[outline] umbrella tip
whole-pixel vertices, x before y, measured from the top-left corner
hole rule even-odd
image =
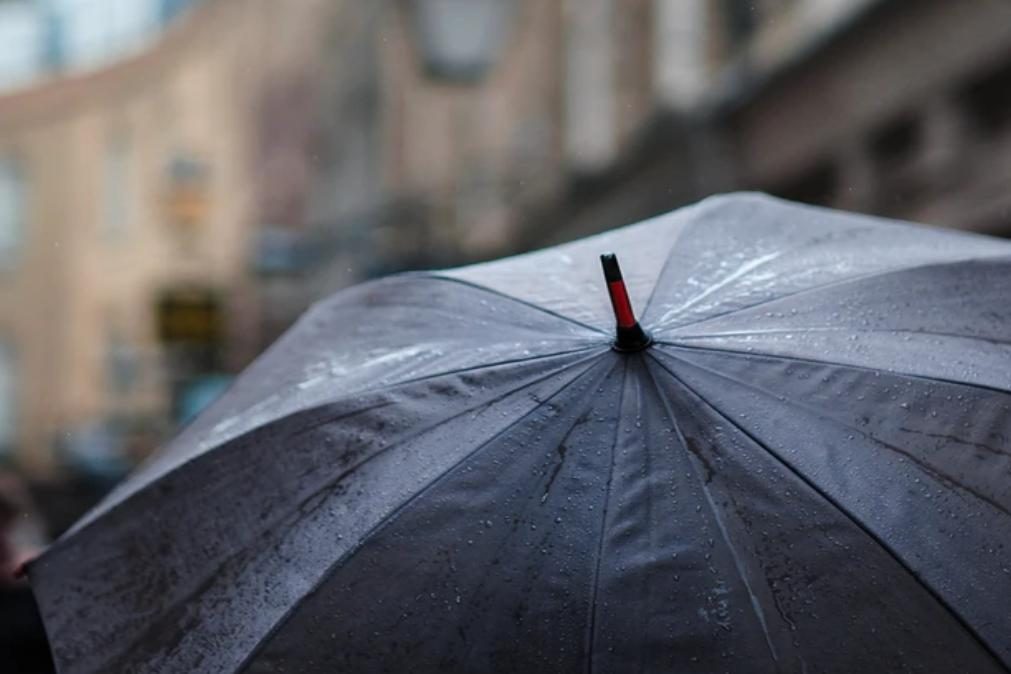
[[[641,351],[651,345],[652,339],[641,327],[635,317],[617,258],[614,253],[603,253],[600,257],[604,275],[616,321],[616,333],[612,345],[615,350],[625,352]]]

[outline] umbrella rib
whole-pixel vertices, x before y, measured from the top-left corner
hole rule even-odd
[[[608,334],[606,331],[534,303],[476,283],[462,279],[442,275],[435,273],[418,273],[423,278],[459,284],[485,292],[498,297],[503,298],[567,322],[600,334]]]
[[[709,286],[683,303],[678,307],[669,310],[657,320],[662,324],[666,316],[674,317],[679,313],[697,304],[714,293],[753,271],[781,257],[784,251],[779,251],[754,259],[743,264],[735,271]]]
[[[819,246],[844,234],[851,236],[858,233],[873,232],[876,228],[868,226],[850,227],[840,232],[833,232],[807,240],[803,244],[764,255],[743,264],[734,272],[701,293],[690,299],[678,309],[680,311],[692,306],[715,290],[725,286],[730,282],[789,253],[794,253],[805,249]],[[669,263],[675,256],[673,244],[671,253],[660,274],[658,280],[663,277]],[[652,292],[646,306],[652,301],[653,295]],[[654,286],[654,293],[658,286]],[[643,316],[647,315],[644,309]]]
[[[1011,510],[993,498],[979,492],[975,489],[959,482],[950,476],[944,475],[918,457],[906,450],[878,439],[871,434],[851,424],[826,413],[825,411],[788,398],[781,398],[767,389],[741,380],[727,374],[702,365],[681,360],[690,366],[758,393],[784,404],[803,410],[820,418],[824,419],[866,438],[875,444],[907,458],[927,476],[948,487],[955,487],[975,497],[1000,512],[1011,518]]]
[[[435,373],[401,381],[396,381],[355,391],[353,395],[362,395],[438,379],[444,377],[475,372],[501,366],[526,363],[593,350],[599,351],[597,355],[607,352],[597,343],[574,349],[550,353],[527,356],[488,363]],[[298,433],[303,433],[317,427],[345,417],[350,415],[339,415],[336,417],[328,418],[310,426],[303,427]],[[334,403],[331,402],[297,411],[293,415],[322,409]],[[569,365],[571,366],[584,362],[588,359],[581,359]],[[361,411],[366,411],[374,408],[366,408]],[[349,397],[345,394],[341,399]],[[383,403],[383,407],[391,403]],[[279,421],[285,417],[274,421]]]
[[[659,272],[656,277],[656,281],[652,288],[644,306],[641,311],[641,315],[644,320],[648,318],[648,311],[660,286],[660,282],[664,277],[675,258],[675,249],[683,231],[675,239],[672,243],[666,259]]]
[[[207,451],[202,451],[164,473],[154,477],[151,482],[128,494],[120,501],[100,515],[104,516],[123,505],[135,496],[144,492],[153,484],[167,475],[178,471],[223,446],[247,437],[293,417],[321,411],[347,398],[400,387],[453,375],[478,371],[489,368],[579,353],[585,351],[595,350],[599,352],[573,362],[555,371],[556,374],[583,363],[596,356],[610,351],[597,345],[589,345],[572,350],[501,361],[432,374],[383,385],[352,391],[328,402],[297,410],[273,420],[253,427],[212,447]],[[389,405],[388,402],[370,406],[344,414],[340,414],[300,429],[297,434],[312,430],[317,427]],[[49,548],[54,549],[62,544],[70,534],[75,535],[86,530],[99,519],[97,517],[84,522],[82,526],[76,525],[68,531],[66,535],[55,541]],[[538,383],[551,376],[550,374],[529,383]],[[468,412],[477,408],[469,408],[462,413]]]
[[[831,333],[838,332],[908,334],[920,335],[977,341],[1000,346],[1011,345],[1011,340],[1005,340],[935,331],[902,329],[866,328],[843,326],[834,327],[830,326],[814,327],[780,328],[769,329],[732,331],[696,334],[697,335],[678,335],[678,340],[701,340],[714,338],[806,333],[817,332],[826,332]],[[661,343],[677,345],[677,342],[665,341]]]
[[[469,413],[481,407],[486,406],[515,394],[527,388],[562,374],[578,366],[593,360],[599,353],[569,364],[550,373],[508,391],[496,398],[463,410],[381,449],[342,471],[337,475],[325,482],[302,499],[286,514],[287,524],[282,516],[269,527],[261,531],[257,536],[262,537],[278,526],[284,524],[291,525],[322,506],[322,502],[311,508],[305,510],[305,506],[366,463],[442,425]],[[175,605],[184,603],[198,594],[226,567],[234,561],[239,559],[255,540],[225,558],[204,581],[199,584],[196,589],[180,599]],[[155,623],[140,636],[144,639],[157,630],[160,623]],[[573,383],[592,368],[592,364],[574,377]],[[572,382],[568,382],[563,388],[567,388]]]
[[[709,345],[705,346],[691,345],[659,340],[654,343],[659,346],[695,351],[699,351],[720,354],[724,353],[748,357],[754,357],[758,356],[782,361],[804,363],[819,365],[826,365],[869,373],[882,372],[896,376],[951,385],[955,385],[986,390],[1006,395],[1011,394],[1011,390],[1006,390],[995,386],[973,382],[967,382],[935,376],[906,372],[902,371],[851,364],[807,357],[781,355],[758,351],[745,351],[741,349],[728,348]]]
[[[558,444],[563,444],[568,440],[572,433],[586,415],[588,409],[584,408],[582,414],[573,414],[573,422]],[[522,520],[535,503],[543,504],[543,500],[534,498],[538,490],[533,490],[531,498],[527,499],[518,519]],[[492,557],[498,559],[510,540],[510,534],[501,540]],[[466,662],[476,643],[471,640],[459,661]],[[469,624],[469,619],[475,604],[471,602],[466,612],[465,619],[461,620],[459,624]],[[477,595],[484,587],[489,576],[485,575],[472,594]],[[616,364],[601,380],[606,380],[618,365]],[[588,408],[592,410],[592,399]]]
[[[622,359],[623,366],[621,392],[617,407],[617,419],[611,449],[611,461],[605,491],[601,520],[600,531],[595,559],[589,607],[589,618],[587,622],[586,650],[587,656],[587,674],[592,674],[594,667],[594,647],[596,628],[597,600],[599,589],[600,566],[603,554],[603,550],[615,463],[615,451],[618,440],[628,376],[628,368],[627,359]]]
[[[896,267],[880,270],[816,285],[778,296],[769,298],[749,305],[731,308],[726,311],[678,325],[673,326],[673,330],[688,327],[694,327],[707,322],[767,305],[773,303],[811,293],[823,291],[850,284],[913,270],[938,266],[950,266],[979,260],[979,257],[967,257],[942,263],[932,262]],[[986,261],[1011,261],[1011,259],[1004,256],[995,256],[991,258],[985,258]]]
[[[873,541],[901,567],[915,579],[938,603],[991,657],[995,662],[1011,673],[1011,668],[983,638],[967,620],[901,558],[898,553],[859,519],[847,510],[844,506],[795,467],[790,462],[732,418],[722,412],[699,392],[688,384],[655,356],[649,355],[655,362],[689,392],[717,415],[739,431],[753,443],[763,450],[825,500]],[[687,363],[692,366],[767,395],[772,395],[767,391],[698,365]]]
[[[768,648],[773,661],[778,662],[779,658],[760,603],[750,583],[739,553],[731,540],[725,524],[717,508],[707,482],[700,474],[697,467],[690,457],[685,456],[705,498],[706,503],[718,530],[733,560],[735,569],[749,595],[752,611],[762,630]],[[684,449],[689,446],[668,399],[663,393],[653,370],[647,367],[651,382],[658,399],[662,402],[662,406],[676,433],[679,441]],[[684,384],[654,357],[650,356],[665,371],[674,376],[677,382]]]
[[[532,409],[496,432],[447,468],[423,487],[382,517],[361,536],[357,545],[347,551],[331,564],[321,575],[303,598],[313,594],[356,553],[362,549],[369,539],[394,522],[401,513],[484,449],[507,434],[514,428],[525,421],[544,404],[552,400],[579,381],[594,369],[592,364],[566,382],[562,386]],[[299,602],[296,602],[283,614],[235,670],[237,674],[241,672],[251,663],[262,648],[289,620]],[[509,395],[517,393],[534,384],[561,375],[561,371],[514,389]],[[574,368],[572,364],[565,369]]]

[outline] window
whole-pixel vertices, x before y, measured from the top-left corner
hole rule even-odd
[[[110,240],[118,240],[125,237],[128,230],[130,217],[129,200],[130,190],[129,143],[125,137],[118,137],[108,143],[104,160],[103,210],[102,219],[104,236]]]
[[[2,158],[0,162],[0,268],[12,266],[16,261],[23,237],[24,221],[24,194],[25,190],[24,179],[17,162],[11,158]]]
[[[906,164],[915,159],[923,144],[923,124],[921,118],[909,115],[890,121],[873,133],[870,139],[870,152],[876,164],[885,168]]]
[[[420,54],[428,73],[434,77],[457,82],[475,82],[480,80],[492,67],[505,42],[514,4],[506,0],[416,0],[413,5]]]
[[[828,162],[819,164],[802,174],[797,176],[791,181],[777,189],[770,190],[773,194],[792,201],[817,205],[827,205],[831,204],[836,194],[838,179],[838,171],[836,166]]]
[[[58,47],[49,49],[58,53],[64,64],[70,67],[89,67],[101,65],[115,58],[140,48],[149,42],[157,31],[161,13],[161,2],[157,0],[105,0],[99,3],[74,0],[51,0],[50,6],[53,17],[55,37]]]
[[[984,136],[999,134],[1011,126],[1011,62],[1004,64],[969,83],[962,92],[963,105],[977,130]]]
[[[869,142],[869,153],[875,168],[875,211],[882,215],[900,216],[910,207],[921,201],[928,189],[929,177],[918,163],[924,150],[925,132],[923,118],[913,114],[906,114],[890,120],[871,134]]]
[[[756,14],[756,9],[753,2],[738,0],[724,0],[724,13],[726,29],[731,45],[735,45],[749,38],[757,27],[758,21]]]
[[[108,332],[106,340],[105,359],[105,371],[107,388],[112,396],[122,396],[130,394],[134,391],[139,376],[139,361],[135,348],[126,340],[121,332],[113,329]]]
[[[45,34],[45,17],[40,3],[23,0],[10,0],[0,3],[0,42],[3,46],[0,56],[0,88],[6,88],[26,85],[43,72],[45,64],[44,42]]]
[[[727,46],[731,54],[743,47],[752,40],[756,33],[761,33],[789,12],[796,3],[796,0],[722,0],[721,12],[723,21],[723,27],[727,40]]]
[[[0,456],[11,454],[16,438],[16,375],[13,349],[4,343],[0,341]]]
[[[208,165],[198,158],[187,153],[179,153],[172,158],[167,168],[168,190],[168,218],[170,222],[191,234],[193,229],[206,222],[210,208],[209,193],[210,170]]]
[[[565,118],[564,123],[566,152],[574,168],[581,172],[591,173],[600,169],[613,159],[617,151],[616,73],[614,67],[616,47],[613,32],[615,0],[569,0],[565,5],[567,15],[565,30]]]

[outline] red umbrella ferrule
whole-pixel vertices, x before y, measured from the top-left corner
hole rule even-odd
[[[649,335],[642,329],[635,317],[624,280],[616,256],[612,253],[601,254],[601,262],[610,298],[616,321],[616,335],[613,344],[614,348],[619,351],[636,351],[641,350],[649,346],[651,342]]]

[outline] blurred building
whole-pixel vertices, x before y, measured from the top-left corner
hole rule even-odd
[[[256,191],[259,126],[255,112],[273,80],[286,80],[316,65],[320,17],[330,9],[324,0],[278,3],[264,0],[55,0],[0,3],[0,32],[19,46],[0,51],[0,176],[0,450],[30,474],[45,477],[61,466],[113,475],[149,451],[166,432],[214,394],[255,353],[257,319],[250,264],[259,205]]]
[[[124,429],[157,429],[183,419],[222,388],[227,376],[290,324],[311,301],[351,283],[403,269],[448,266],[526,250],[646,218],[722,190],[757,188],[799,200],[997,233],[1011,231],[1006,183],[1011,171],[1011,6],[1003,0],[289,0],[9,0],[0,3],[0,40],[19,47],[0,54],[0,196],[0,447],[17,448],[26,463],[43,472],[62,453],[102,456],[103,447],[123,445]]]
[[[380,0],[368,3],[337,2],[324,85],[317,87],[324,114],[313,146],[304,151],[313,176],[286,213],[265,223],[259,258],[266,320],[276,335],[314,298],[364,278],[403,269],[447,266],[519,251],[552,240],[620,224],[628,218],[670,208],[705,191],[705,180],[686,168],[684,146],[699,154],[705,143],[683,133],[686,125],[657,122],[687,115],[704,91],[709,63],[706,0]],[[667,171],[652,172],[666,186],[657,194],[642,189],[616,207],[576,213],[612,174],[629,175],[641,162],[636,152],[655,147],[661,137],[680,151],[665,158]]]
[[[652,114],[639,128],[639,142],[624,145],[590,181],[570,172],[568,189],[540,218],[527,218],[527,225],[555,230],[547,241],[569,238],[652,215],[713,192],[735,189],[757,189],[795,200],[1011,237],[1011,200],[1006,189],[1011,170],[1011,4],[997,0],[706,0],[680,3],[651,3],[654,37],[693,45],[694,58],[681,54],[694,68],[673,68],[674,61],[661,56],[652,65],[680,74],[680,80],[653,72],[653,82],[682,81],[682,87],[653,87]],[[611,22],[612,37],[620,23]]]
[[[728,92],[725,123],[735,142],[739,183],[799,200],[948,226],[1011,236],[1011,193],[1006,188],[1011,180],[1011,4],[997,0],[883,0],[876,2],[785,2],[771,19],[741,27],[740,54],[735,60],[736,88]]]

